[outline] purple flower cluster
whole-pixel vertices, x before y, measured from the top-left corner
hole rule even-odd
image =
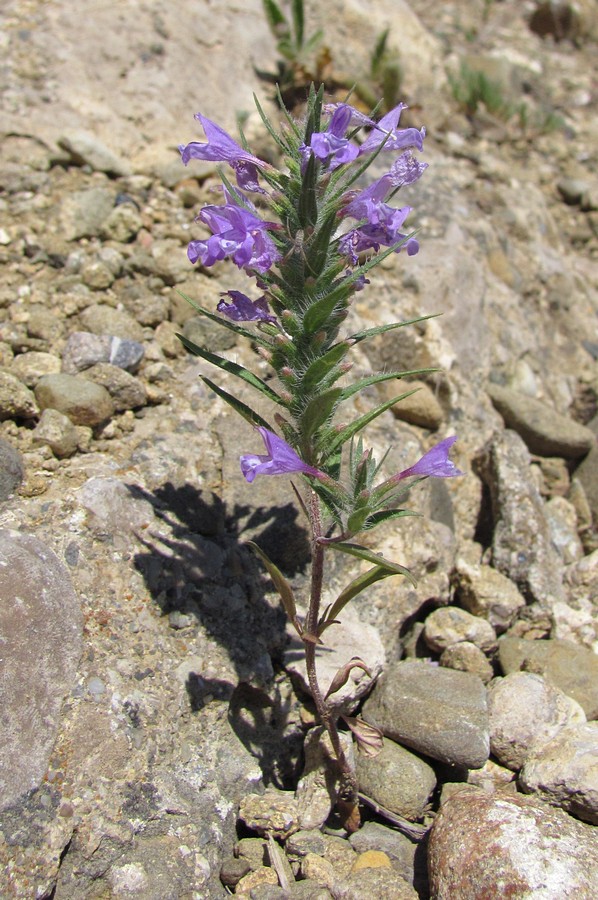
[[[321,478],[322,473],[317,469],[303,462],[295,451],[281,438],[264,427],[256,428],[263,440],[267,453],[266,455],[245,454],[240,457],[241,472],[250,484],[258,474],[271,475],[291,474],[298,472]]]

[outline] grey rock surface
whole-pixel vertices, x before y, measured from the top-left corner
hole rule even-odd
[[[438,667],[424,662],[408,660],[388,667],[364,706],[363,714],[365,719],[380,728],[386,736],[432,758],[451,764],[477,768],[483,766],[489,755],[488,717],[485,687],[477,676]]]
[[[0,439],[0,500],[3,501],[8,499],[20,485],[23,479],[23,463],[22,458],[18,451],[7,441]]]
[[[8,372],[0,371],[0,421],[17,418],[32,419],[40,412],[33,392],[14,375]]]
[[[473,565],[458,557],[456,565],[456,576],[457,596],[462,606],[472,614],[478,616],[484,615],[499,635],[507,629],[517,614],[525,605],[525,599],[512,581],[496,569],[486,565]]]
[[[467,641],[473,644],[483,651],[488,652],[496,648],[496,634],[489,622],[485,619],[474,615],[456,606],[446,606],[434,611],[426,618],[424,629],[424,638],[431,649],[437,652],[441,652],[449,647],[462,641]]]
[[[423,815],[432,792],[437,784],[434,771],[430,765],[392,740],[385,738],[381,752],[372,758],[357,754],[356,769],[361,791],[384,807],[410,820],[420,819]]]
[[[0,640],[2,644],[2,670],[0,676],[3,739],[0,749],[1,808],[6,809],[29,792],[39,787],[46,772],[58,729],[62,703],[74,687],[74,679],[82,649],[83,616],[68,570],[52,551],[36,537],[2,529],[0,535]]]
[[[45,375],[38,383],[35,390],[35,397],[42,410],[50,408],[57,410],[67,416],[75,425],[94,426],[102,423],[111,418],[115,408],[109,392],[101,385],[96,384],[82,377],[65,374]]]

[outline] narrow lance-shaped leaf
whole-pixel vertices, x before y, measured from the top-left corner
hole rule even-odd
[[[358,343],[367,339],[384,333],[394,329],[416,324],[434,318],[438,317],[438,314],[431,314],[410,320],[392,323],[374,327],[354,334],[348,338]]]
[[[406,574],[411,578],[410,573],[406,570],[402,573],[391,571],[381,566],[375,566],[356,578],[343,590],[318,624],[318,635],[322,635],[325,629],[338,621],[338,616],[347,603],[364,590],[379,581],[398,574]],[[331,547],[336,546],[331,543]]]
[[[397,396],[374,408],[347,426],[331,438],[326,443],[326,453],[332,453],[376,418],[395,404],[416,392],[417,388]]]
[[[285,405],[279,395],[257,376],[242,366],[227,359],[219,356],[197,345],[181,334],[177,334],[177,336],[188,350],[195,355],[211,363],[226,372],[239,378],[259,391],[269,399],[280,405]]]
[[[205,376],[200,375],[201,380],[215,393],[227,403],[248,422],[252,425],[264,427],[271,431],[273,430],[271,425],[257,413],[240,400],[227,392]]]
[[[339,402],[344,401],[366,387],[391,380],[419,375],[428,374],[437,370],[430,368],[416,370],[389,372],[365,377],[348,386],[342,390],[342,395]]]
[[[331,348],[323,355],[310,364],[301,379],[301,389],[309,393],[316,388],[320,383],[344,357],[350,349],[350,345],[344,341]]]
[[[327,545],[334,550],[345,553],[375,564],[383,568],[392,573],[407,576],[415,587],[415,582],[409,571],[404,567],[358,544],[343,541],[331,543]]]
[[[300,430],[302,434],[306,439],[311,437],[314,433],[320,427],[331,417],[342,394],[342,388],[334,388],[316,396],[309,402],[300,417]]]
[[[303,630],[297,615],[296,603],[292,588],[286,579],[275,564],[271,561],[261,548],[254,542],[248,540],[247,545],[253,550],[263,563],[267,570],[279,594],[288,617],[301,638]]]

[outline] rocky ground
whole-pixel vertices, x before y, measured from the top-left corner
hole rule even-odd
[[[236,113],[250,111],[252,89],[268,100],[271,88],[253,69],[275,70],[276,52],[257,3],[137,3],[71,6],[30,1],[6,3],[1,78],[4,104],[0,158],[0,618],[3,745],[0,749],[2,896],[24,898],[217,898],[231,892],[250,898],[475,897],[594,897],[598,866],[594,827],[598,822],[598,89],[595,71],[597,3],[421,2],[415,12],[397,2],[306,4],[309,24],[324,27],[334,72],[362,79],[376,35],[390,24],[390,45],[399,55],[411,124],[428,126],[425,157],[431,166],[409,195],[422,250],[382,264],[356,304],[354,321],[371,325],[440,312],[443,316],[387,336],[356,361],[362,372],[437,366],[414,397],[380,417],[368,438],[396,472],[448,434],[458,434],[454,457],[466,477],[420,486],[410,500],[423,517],[376,532],[373,548],[413,569],[418,587],[391,578],[355,600],[322,653],[322,681],[357,652],[369,665],[373,678],[356,669],[341,702],[384,730],[384,752],[374,760],[356,755],[365,824],[351,839],[335,828],[326,773],[326,753],[305,688],[300,657],[271,584],[244,543],[255,537],[302,593],[310,561],[306,530],[286,479],[241,480],[238,453],[257,449],[255,437],[197,377],[210,371],[184,351],[176,332],[242,362],[255,362],[251,349],[196,315],[179,291],[212,308],[223,290],[244,287],[243,275],[225,262],[209,271],[194,270],[184,254],[196,214],[218,179],[208,165],[183,168],[175,146],[197,137],[192,116],[198,109],[232,129]],[[464,108],[448,83],[463,61],[498,84],[505,103],[526,103],[528,112]],[[333,559],[326,583],[331,600],[359,568]],[[245,123],[258,154],[271,153],[252,112]],[[381,399],[375,390],[354,411]]]

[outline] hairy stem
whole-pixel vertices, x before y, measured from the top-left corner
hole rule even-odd
[[[320,541],[323,535],[319,499],[315,491],[310,491],[309,510],[312,532],[312,570],[310,604],[305,624],[305,630],[308,637],[305,641],[306,669],[311,692],[320,719],[328,733],[337,762],[340,782],[339,791],[339,800],[348,810],[351,815],[356,807],[358,787],[355,774],[342,748],[335,717],[329,705],[323,697],[317,677],[316,662],[316,637],[322,591],[324,568],[324,547]]]

